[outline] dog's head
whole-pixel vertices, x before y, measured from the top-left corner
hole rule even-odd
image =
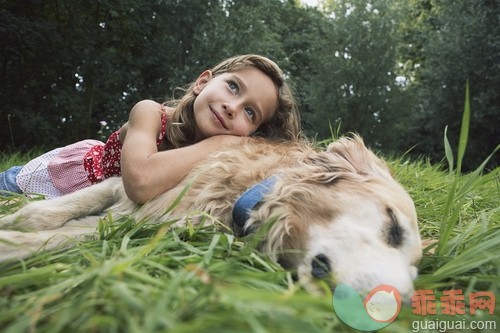
[[[327,150],[308,155],[295,167],[282,170],[272,190],[252,213],[245,227],[254,229],[262,223],[276,218],[275,223],[271,226],[263,243],[263,249],[287,268],[297,271],[299,280],[312,287],[314,279],[326,279],[333,284],[344,283],[362,292],[367,292],[380,284],[389,284],[396,288],[404,298],[409,298],[413,292],[413,281],[417,274],[416,266],[421,256],[421,246],[414,204],[407,192],[393,178],[385,163],[368,150],[359,136],[343,138],[331,144]]]

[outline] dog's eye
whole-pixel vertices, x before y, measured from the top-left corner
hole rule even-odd
[[[320,254],[316,256],[315,256],[312,261],[312,269],[311,273],[313,277],[320,279],[325,278],[331,272],[331,268],[330,261],[324,254]]]
[[[399,247],[403,242],[404,235],[404,231],[400,224],[399,223],[397,218],[392,209],[388,208],[387,212],[390,218],[390,221],[387,234],[387,242],[390,246],[395,247]]]

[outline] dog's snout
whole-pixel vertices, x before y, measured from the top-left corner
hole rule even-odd
[[[312,266],[311,275],[316,278],[321,279],[327,277],[331,271],[331,267],[330,260],[324,254],[320,254],[315,256],[312,260]]]

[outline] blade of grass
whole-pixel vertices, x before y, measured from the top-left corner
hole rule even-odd
[[[461,173],[462,164],[466,149],[468,140],[469,133],[470,117],[470,111],[469,82],[467,79],[466,83],[465,96],[464,109],[461,126],[459,141],[457,156],[457,175]]]
[[[468,139],[470,120],[469,84],[467,80],[466,84],[465,95],[465,102],[460,134],[457,156],[457,168],[452,182],[448,191],[448,194],[444,208],[438,245],[436,252],[438,255],[442,255],[455,226],[458,224],[460,209],[462,202],[456,195],[460,180],[462,163],[465,152]],[[450,173],[452,172],[453,162],[453,156],[449,142],[446,135],[446,129],[445,131],[445,152],[450,168]]]

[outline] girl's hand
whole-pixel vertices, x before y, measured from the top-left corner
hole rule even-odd
[[[227,147],[245,144],[249,139],[249,137],[236,136],[232,135],[215,135],[217,136],[210,137],[202,141],[203,142],[209,147],[213,149],[214,151],[217,150],[223,149]]]
[[[123,144],[122,148],[121,163],[122,178],[126,193],[131,200],[140,203],[144,203],[154,197],[176,186],[195,165],[212,153],[231,146],[244,144],[248,138],[229,135],[220,135],[211,137],[190,146],[158,152],[156,142],[161,130],[161,105],[153,101],[141,101],[135,105],[130,114],[128,123],[123,126],[120,134]]]

